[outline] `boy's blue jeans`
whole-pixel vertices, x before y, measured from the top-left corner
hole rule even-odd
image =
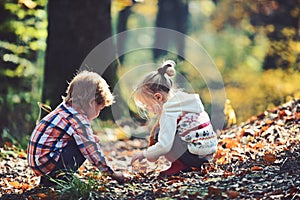
[[[68,142],[67,146],[63,149],[57,164],[53,171],[50,174],[41,176],[40,183],[40,185],[48,187],[51,186],[57,185],[57,184],[49,179],[51,176],[51,179],[57,179],[69,182],[72,177],[72,173],[76,172],[81,165],[82,165],[85,160],[84,156],[83,156],[78,147],[74,139],[73,139]]]

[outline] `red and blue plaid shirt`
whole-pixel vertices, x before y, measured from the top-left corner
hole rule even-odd
[[[89,121],[86,115],[77,111],[72,107],[64,103],[62,103],[53,111],[42,119],[33,132],[30,139],[28,149],[28,165],[32,168],[36,175],[41,175],[50,173],[55,167],[60,157],[62,150],[70,140],[74,139],[79,148],[82,155],[86,158],[103,172],[107,172],[111,173],[113,172],[110,167],[106,163],[105,156],[101,149],[99,142],[99,138],[95,135],[94,135]]]

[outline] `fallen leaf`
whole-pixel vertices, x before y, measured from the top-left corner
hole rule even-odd
[[[217,163],[222,164],[226,164],[227,163],[226,160],[225,156],[221,157],[221,158],[217,160]]]
[[[263,170],[263,168],[259,166],[253,166],[252,168],[251,166],[251,171],[259,171]]]
[[[19,158],[23,158],[23,159],[27,158],[27,154],[24,152],[19,152],[18,155]]]
[[[274,163],[275,162],[277,158],[275,157],[277,156],[271,153],[267,152],[264,154],[264,160],[268,163]]]
[[[48,196],[44,193],[38,193],[37,196],[43,199],[44,199]]]
[[[33,187],[26,183],[23,183],[21,187],[22,187],[22,190],[26,190],[31,188]]]
[[[229,149],[238,147],[239,142],[233,139],[227,138],[223,139],[222,142],[224,142],[226,146],[226,148],[230,148]]]
[[[208,196],[221,196],[222,191],[221,190],[220,188],[213,186],[208,186]]]
[[[231,190],[228,190],[225,192],[230,199],[237,198],[239,196],[239,192]]]
[[[13,181],[9,182],[9,184],[10,185],[17,189],[21,188],[21,184],[17,181]]]

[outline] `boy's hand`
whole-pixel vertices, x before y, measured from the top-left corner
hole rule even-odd
[[[131,161],[131,165],[137,160],[141,161],[145,158],[143,154],[143,152],[142,152],[140,153],[139,153],[133,156],[133,157]]]
[[[118,172],[115,172],[110,175],[112,179],[116,180],[119,184],[122,184],[128,181],[128,178],[127,178],[122,174]]]

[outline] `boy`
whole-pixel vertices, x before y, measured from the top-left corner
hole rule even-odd
[[[114,99],[105,80],[101,76],[94,72],[82,71],[75,76],[69,84],[66,92],[67,96],[63,98],[63,102],[54,110],[42,119],[39,124],[35,127],[30,139],[28,149],[28,163],[36,175],[41,176],[40,184],[44,186],[52,186],[56,184],[49,177],[54,179],[69,180],[68,174],[77,170],[83,163],[87,159],[97,167],[101,171],[108,174],[114,179],[120,182],[124,181],[123,175],[116,173],[106,164],[105,157],[101,149],[99,142],[99,138],[93,134],[90,122],[97,117],[103,108],[112,104]],[[59,174],[65,174],[62,176]]]

